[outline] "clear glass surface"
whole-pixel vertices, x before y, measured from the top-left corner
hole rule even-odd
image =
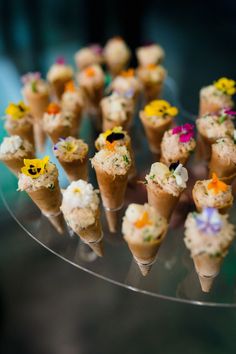
[[[102,207],[102,220],[104,235],[104,257],[100,258],[96,257],[89,247],[80,241],[79,237],[67,230],[63,235],[59,235],[24,192],[17,192],[17,178],[6,170],[7,179],[1,179],[1,196],[5,206],[11,215],[27,234],[48,250],[70,264],[93,275],[115,284],[147,295],[175,301],[201,305],[232,307],[236,307],[236,269],[235,264],[236,254],[235,245],[232,246],[221,268],[220,274],[216,277],[210,293],[203,293],[189,253],[184,244],[183,239],[184,234],[183,223],[188,212],[195,209],[190,197],[191,193],[190,189],[184,194],[172,217],[168,233],[159,250],[156,262],[147,276],[143,277],[128,248],[122,237],[120,229],[115,235],[109,232]],[[143,203],[147,201],[145,187],[141,182],[155,159],[150,152],[141,126],[137,116],[131,134],[133,138],[135,155],[138,171],[137,182],[128,186],[124,207],[121,211],[121,217],[129,202]],[[199,176],[204,177],[207,168],[202,164],[197,164],[193,155],[187,166],[190,172],[190,186]],[[93,130],[91,121],[85,117],[82,129],[82,137],[92,146],[97,133]],[[164,91],[163,97],[179,107],[175,86],[172,80],[168,79]],[[6,180],[15,186],[16,192],[11,200],[7,194],[5,186]],[[62,188],[68,185],[64,174],[57,162],[60,172],[60,181]],[[180,115],[179,122],[183,123],[193,118],[182,111]],[[96,186],[95,173],[90,167],[90,181]],[[231,221],[235,213],[235,204],[230,213]],[[46,152],[51,154],[50,142]],[[94,155],[93,147],[90,152],[90,156]]]

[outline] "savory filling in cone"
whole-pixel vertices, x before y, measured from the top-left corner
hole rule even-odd
[[[80,161],[84,160],[87,156],[88,152],[88,144],[87,144],[81,139],[77,139],[73,137],[68,137],[66,138],[60,138],[59,142],[54,145],[53,150],[54,154],[60,161],[71,162],[76,160],[80,160]]]
[[[63,199],[61,207],[64,216],[67,223],[72,229],[76,233],[80,231],[81,229],[85,229],[97,222],[98,211],[99,205],[98,190],[94,190],[92,185],[82,180],[78,180],[71,183],[63,193]]]
[[[85,89],[88,95],[97,89],[103,89],[105,82],[105,77],[102,68],[98,65],[94,64],[86,68],[80,72],[79,73],[77,77],[78,82],[80,86],[81,87]]]
[[[82,48],[78,51],[76,52],[75,57],[75,62],[78,69],[82,70],[87,67],[92,65],[97,64],[101,65],[102,64],[104,60],[103,55],[103,51],[102,47],[98,44],[93,44],[89,46]]]
[[[107,142],[109,143],[113,143],[115,140],[116,145],[119,146],[129,146],[131,141],[130,137],[128,134],[122,127],[118,126],[111,129],[107,130],[99,135],[95,142],[95,146],[97,150],[101,150],[102,148],[106,148]]]
[[[178,197],[187,186],[186,182],[188,181],[188,173],[186,168],[184,168],[182,164],[176,163],[171,164],[170,167],[168,167],[162,163],[158,162],[152,164],[149,174],[145,177],[147,185],[148,185],[152,188],[157,189],[155,188],[160,188],[164,191],[176,197]]]
[[[66,81],[64,82],[71,80],[73,77],[73,70],[71,66],[65,64],[65,60],[62,58],[58,58],[55,63],[51,66],[47,74],[47,80],[51,83],[53,83],[59,81]]]
[[[160,45],[153,43],[136,48],[136,55],[140,66],[155,65],[159,64],[163,61],[165,54],[164,50]]]
[[[156,242],[160,243],[164,237],[167,229],[167,223],[166,219],[157,214],[156,210],[152,207],[147,204],[142,205],[133,203],[129,205],[126,211],[123,219],[122,230],[124,237],[127,242],[142,244],[144,245],[149,244],[156,243]],[[137,254],[133,256],[138,256]]]
[[[120,37],[115,37],[109,40],[108,40],[104,48],[104,56],[106,64],[107,64],[111,71],[115,70],[114,71],[114,73],[118,74],[121,70],[125,68],[130,60],[131,54],[130,50],[124,40]]]
[[[217,140],[215,144],[212,145],[212,153],[211,158],[210,165],[209,165],[211,173],[216,172],[219,177],[229,177],[236,173],[236,137],[235,135],[235,139],[230,138],[228,137],[222,138]],[[236,130],[235,132],[234,130],[235,134],[236,135]]]
[[[130,121],[132,117],[133,113],[133,105],[131,104],[129,99],[118,95],[114,92],[113,94],[109,96],[102,99],[101,103],[101,107],[102,111],[103,121],[109,121],[113,123],[115,125],[119,125],[123,124],[127,125]]]
[[[126,71],[122,71],[119,75],[115,77],[111,84],[111,88],[113,92],[115,92],[119,95],[132,99],[137,99],[138,96],[141,91],[142,87],[140,82],[138,78],[135,76],[135,72],[134,69],[129,69]]]
[[[30,100],[29,98],[33,95],[37,96],[40,95],[49,95],[49,86],[47,82],[41,78],[41,74],[38,72],[32,73],[30,72],[22,77],[23,88],[22,91],[23,95],[30,105]]]
[[[118,146],[114,140],[111,144],[108,140],[104,148],[97,152],[91,161],[94,168],[98,168],[111,175],[123,175],[127,174],[130,168],[131,164],[131,159],[130,154],[128,150],[125,146]]]
[[[45,131],[50,134],[57,130],[60,127],[70,127],[72,126],[73,114],[70,112],[62,111],[59,105],[55,103],[50,103],[43,117],[43,126]]]
[[[220,138],[227,137],[227,136],[232,137],[233,137],[234,131],[234,125],[232,119],[232,115],[228,114],[229,110],[225,109],[223,110],[217,114],[207,114],[201,117],[196,120],[196,125],[198,130],[201,135],[209,140],[209,142],[213,142]]]
[[[160,65],[150,64],[144,67],[140,67],[137,69],[137,73],[138,77],[144,86],[162,85],[166,77],[167,73],[166,70]]]
[[[228,222],[228,215],[221,215],[216,209],[208,207],[210,208],[204,208],[202,212],[200,213],[193,212],[188,214],[185,224],[185,234],[184,241],[186,246],[190,251],[192,257],[197,256],[202,254],[206,254],[210,257],[216,258],[219,257],[221,258],[226,256],[228,249],[232,242],[235,236],[234,226]]]
[[[179,161],[184,164],[189,157],[190,153],[192,153],[196,146],[196,143],[194,137],[194,128],[192,124],[187,123],[181,126],[178,126],[165,132],[163,139],[161,143],[161,159],[164,163],[169,164],[173,162]]]
[[[216,112],[222,108],[229,108],[233,107],[233,102],[232,97],[236,91],[235,84],[235,80],[228,79],[223,77],[218,80],[211,85],[205,87],[200,90],[200,110],[202,114],[213,112]]]
[[[61,101],[61,106],[63,110],[68,111],[77,112],[82,110],[84,103],[84,97],[83,93],[81,89],[76,87],[73,81],[69,81],[65,86],[65,90],[62,96]]]
[[[204,207],[211,207],[215,208],[220,209],[231,207],[233,201],[232,188],[220,180],[218,179],[217,175],[213,172],[212,179],[199,181],[196,182],[193,189],[193,198],[195,203],[198,210],[200,210]]]
[[[22,167],[23,165],[23,159],[29,157],[31,157],[33,153],[33,146],[27,140],[23,140],[20,136],[14,135],[10,137],[4,137],[4,138],[0,146],[0,160],[2,161],[17,160],[22,160]]]

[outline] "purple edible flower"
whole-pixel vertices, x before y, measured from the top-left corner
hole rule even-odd
[[[62,56],[61,56],[57,58],[55,62],[57,63],[55,64],[64,65],[65,63],[65,58]]]
[[[39,80],[41,78],[41,74],[38,72],[30,72],[26,74],[21,77],[21,80],[24,85],[30,82]]]
[[[222,224],[218,211],[214,208],[208,207],[203,209],[202,213],[196,215],[195,219],[196,219],[197,226],[200,231],[207,234],[214,234],[218,233],[221,229],[222,228]]]
[[[89,46],[92,51],[96,54],[101,55],[103,52],[103,48],[98,44],[92,44]]]

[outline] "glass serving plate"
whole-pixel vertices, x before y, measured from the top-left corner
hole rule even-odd
[[[231,307],[236,307],[236,269],[235,265],[236,253],[235,245],[232,246],[221,268],[220,273],[215,280],[210,293],[203,293],[189,253],[184,244],[183,239],[184,234],[183,225],[186,215],[190,211],[195,209],[191,198],[191,189],[184,193],[172,217],[167,235],[161,246],[155,263],[147,276],[143,277],[128,248],[122,237],[120,230],[115,234],[109,233],[103,209],[102,213],[102,221],[104,233],[104,258],[99,258],[91,251],[89,247],[80,241],[79,237],[67,230],[64,235],[59,235],[39,210],[24,192],[15,192],[11,199],[6,192],[5,184],[11,183],[17,191],[17,178],[1,166],[8,178],[1,179],[1,196],[5,206],[13,218],[25,232],[42,246],[65,261],[80,269],[109,282],[147,295],[169,300],[200,305]],[[143,203],[147,201],[145,187],[142,182],[146,174],[155,158],[150,152],[138,117],[137,116],[131,132],[134,148],[138,174],[136,183],[128,185],[125,203],[121,214],[123,215],[128,204],[132,202]],[[164,88],[163,98],[180,108],[178,123],[184,123],[195,118],[191,115],[182,110],[178,102],[175,84],[169,77]],[[94,154],[94,141],[97,135],[92,126],[91,120],[85,118],[82,125],[81,136],[91,146],[90,157]],[[190,186],[197,179],[205,177],[206,169],[202,163],[197,163],[192,155],[187,167],[190,174]],[[50,143],[48,143],[46,152],[57,165],[59,169],[61,187],[65,188],[68,184],[63,171],[52,156]],[[94,172],[90,166],[90,180],[96,187],[96,180]],[[235,204],[231,210],[231,221],[235,210]]]

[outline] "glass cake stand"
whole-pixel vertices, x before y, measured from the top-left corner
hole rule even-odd
[[[183,225],[186,215],[190,211],[195,209],[190,197],[191,191],[184,193],[178,206],[172,217],[167,235],[158,253],[157,260],[147,276],[143,277],[126,244],[123,240],[120,230],[115,234],[109,233],[103,209],[102,213],[102,220],[104,235],[104,258],[99,258],[91,251],[89,247],[80,241],[79,237],[67,230],[63,235],[59,235],[24,192],[15,192],[12,199],[7,195],[5,185],[11,183],[17,191],[17,179],[3,165],[2,167],[7,178],[1,179],[1,197],[6,208],[14,219],[26,233],[42,246],[63,260],[80,269],[102,279],[112,283],[147,295],[169,300],[192,304],[225,307],[236,307],[236,269],[235,265],[236,253],[235,245],[233,244],[221,268],[220,274],[215,279],[210,293],[203,293],[189,253],[184,244],[183,239],[184,234]],[[136,117],[131,133],[133,140],[136,161],[138,172],[137,182],[128,186],[124,207],[121,213],[121,217],[130,202],[144,203],[147,199],[144,185],[138,182],[143,181],[146,173],[150,168],[151,163],[155,161],[155,157],[149,151],[138,117]],[[86,140],[91,148],[90,157],[94,155],[93,144],[97,134],[92,127],[91,119],[85,118],[83,122],[81,137]],[[196,162],[193,155],[187,166],[189,172],[192,185],[196,179],[203,178],[206,171],[205,166]],[[174,81],[168,78],[164,91],[163,97],[179,107]],[[65,188],[68,184],[63,172],[57,162],[59,170],[61,187]],[[185,122],[194,117],[181,111],[179,123]],[[90,180],[96,187],[96,180],[94,172],[90,167]],[[48,143],[46,153],[51,155],[51,160],[56,162],[51,153],[50,143]],[[231,222],[235,211],[235,204],[230,213]]]

